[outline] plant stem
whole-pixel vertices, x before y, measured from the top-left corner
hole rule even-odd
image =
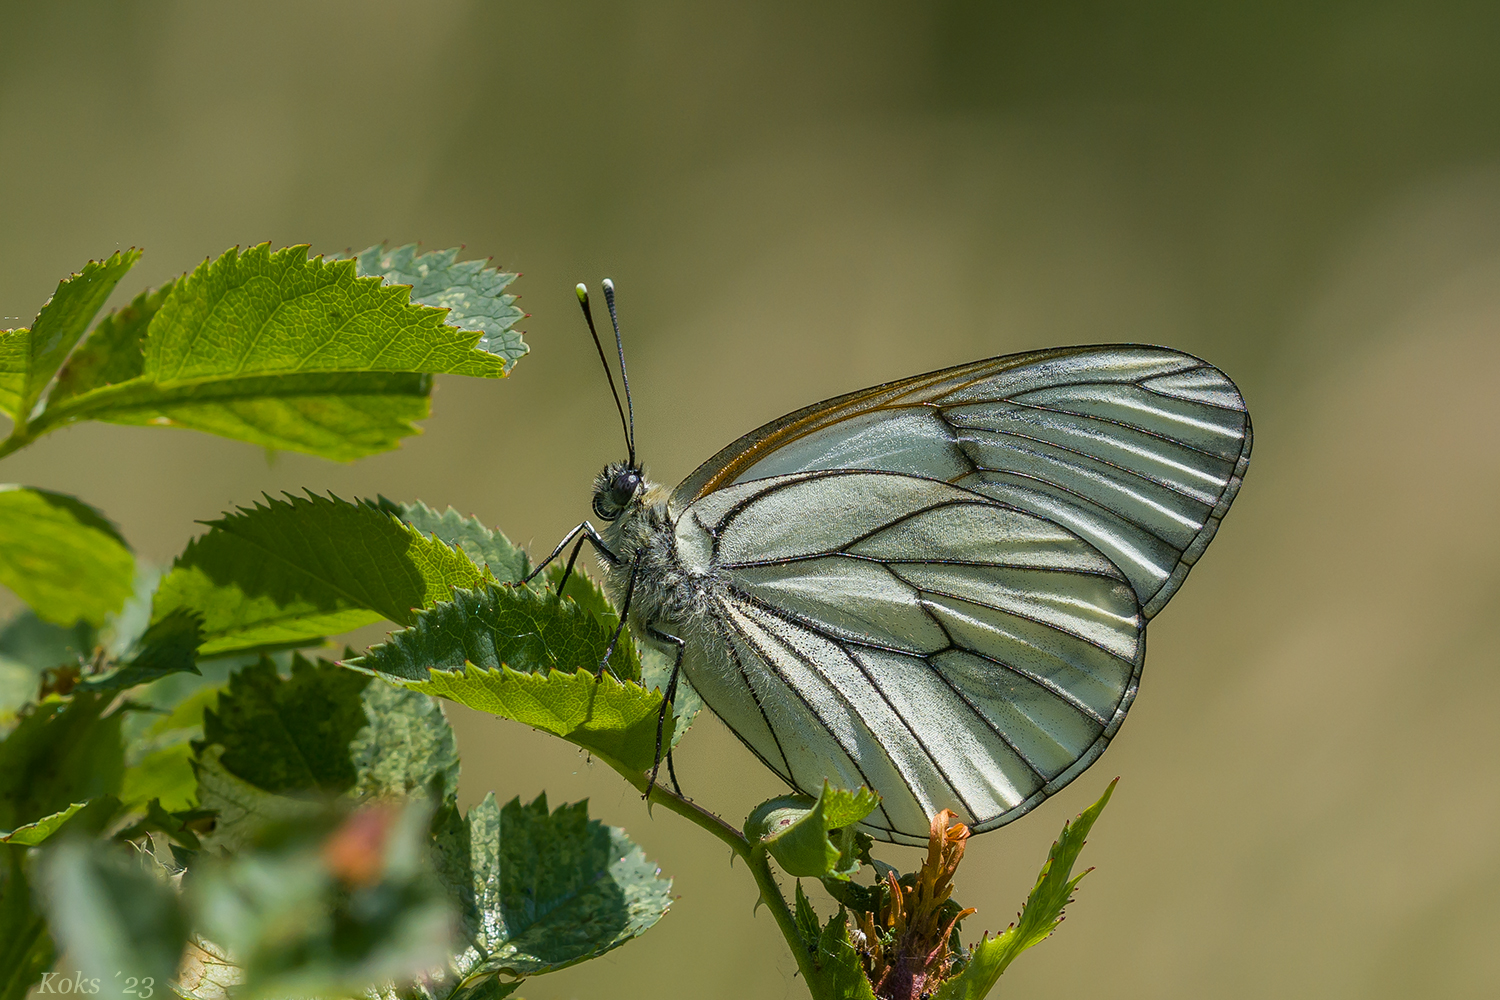
[[[762,901],[771,913],[794,955],[804,981],[817,1000],[822,1000],[817,991],[811,954],[802,941],[789,906],[776,881],[769,864],[767,852],[757,844],[753,844],[737,829],[717,815],[659,785],[650,786],[648,802],[663,806],[709,832],[728,845],[735,854],[743,859],[755,880]],[[615,764],[618,772],[639,791],[646,795],[649,778],[644,774]]]
[[[11,435],[0,442],[0,459],[25,446],[31,442],[31,436],[18,429],[13,431]]]

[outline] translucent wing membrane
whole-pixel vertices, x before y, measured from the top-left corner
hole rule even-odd
[[[1062,786],[1097,757],[1117,729],[1134,694],[1144,651],[1143,622],[1134,593],[1123,575],[1091,546],[1057,525],[959,486],[898,474],[858,471],[802,474],[744,483],[718,491],[693,505],[676,526],[679,552],[698,554],[727,585],[714,590],[714,632],[726,641],[695,643],[685,666],[695,688],[744,742],[793,786],[815,794],[825,777],[848,786],[866,784],[882,793],[882,807],[866,824],[872,834],[897,842],[925,843],[933,813],[950,807],[979,831],[1006,823]]]
[[[720,452],[680,485],[670,501],[674,517],[694,502],[732,484],[797,472],[832,469],[875,469],[933,478],[965,487],[1058,524],[1094,546],[1125,574],[1149,619],[1168,601],[1210,540],[1239,487],[1250,455],[1251,429],[1243,399],[1229,378],[1195,357],[1160,348],[1119,346],[1063,349],[989,360],[881,386],[815,405],[763,427]]]
[[[935,811],[950,807],[980,832],[1022,815],[1084,770],[1112,739],[1134,698],[1144,654],[1144,623],[1166,603],[1208,543],[1239,488],[1250,454],[1251,427],[1241,394],[1221,372],[1191,356],[1160,348],[1118,346],[1062,349],[978,362],[838,397],[781,418],[725,448],[680,485],[669,500],[678,556],[691,574],[711,581],[709,607],[683,662],[693,686],[749,747],[793,786],[815,795],[824,780],[876,788],[884,802],[865,824],[871,834],[897,842],[924,843]]]

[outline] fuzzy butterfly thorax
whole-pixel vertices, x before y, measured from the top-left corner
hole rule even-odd
[[[600,498],[634,474],[636,488],[617,515],[601,529],[601,536],[620,561],[618,565],[600,556],[604,587],[616,607],[623,607],[633,571],[636,579],[630,604],[630,622],[637,637],[645,637],[645,626],[653,624],[690,631],[711,589],[722,586],[722,580],[704,566],[686,566],[678,553],[664,489],[624,463],[613,463],[600,472],[595,481],[595,508],[598,513]],[[610,503],[620,498],[616,495],[607,497]]]

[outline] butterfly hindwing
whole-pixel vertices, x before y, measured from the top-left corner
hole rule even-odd
[[[930,815],[950,807],[977,831],[1001,825],[1035,805],[1096,759],[1120,724],[1134,694],[1144,650],[1144,621],[1128,579],[1093,547],[1060,526],[965,487],[903,474],[832,469],[744,482],[709,494],[689,507],[675,525],[678,552],[692,553],[717,575],[710,636],[692,643],[685,669],[693,686],[749,747],[794,786],[815,795],[825,777],[848,786],[866,784],[882,793],[883,806],[866,824],[873,835],[902,842],[925,843]]]

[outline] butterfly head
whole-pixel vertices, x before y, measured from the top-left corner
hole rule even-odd
[[[595,514],[605,521],[615,522],[643,492],[646,484],[640,468],[629,462],[615,462],[605,467],[595,479],[592,507]]]

